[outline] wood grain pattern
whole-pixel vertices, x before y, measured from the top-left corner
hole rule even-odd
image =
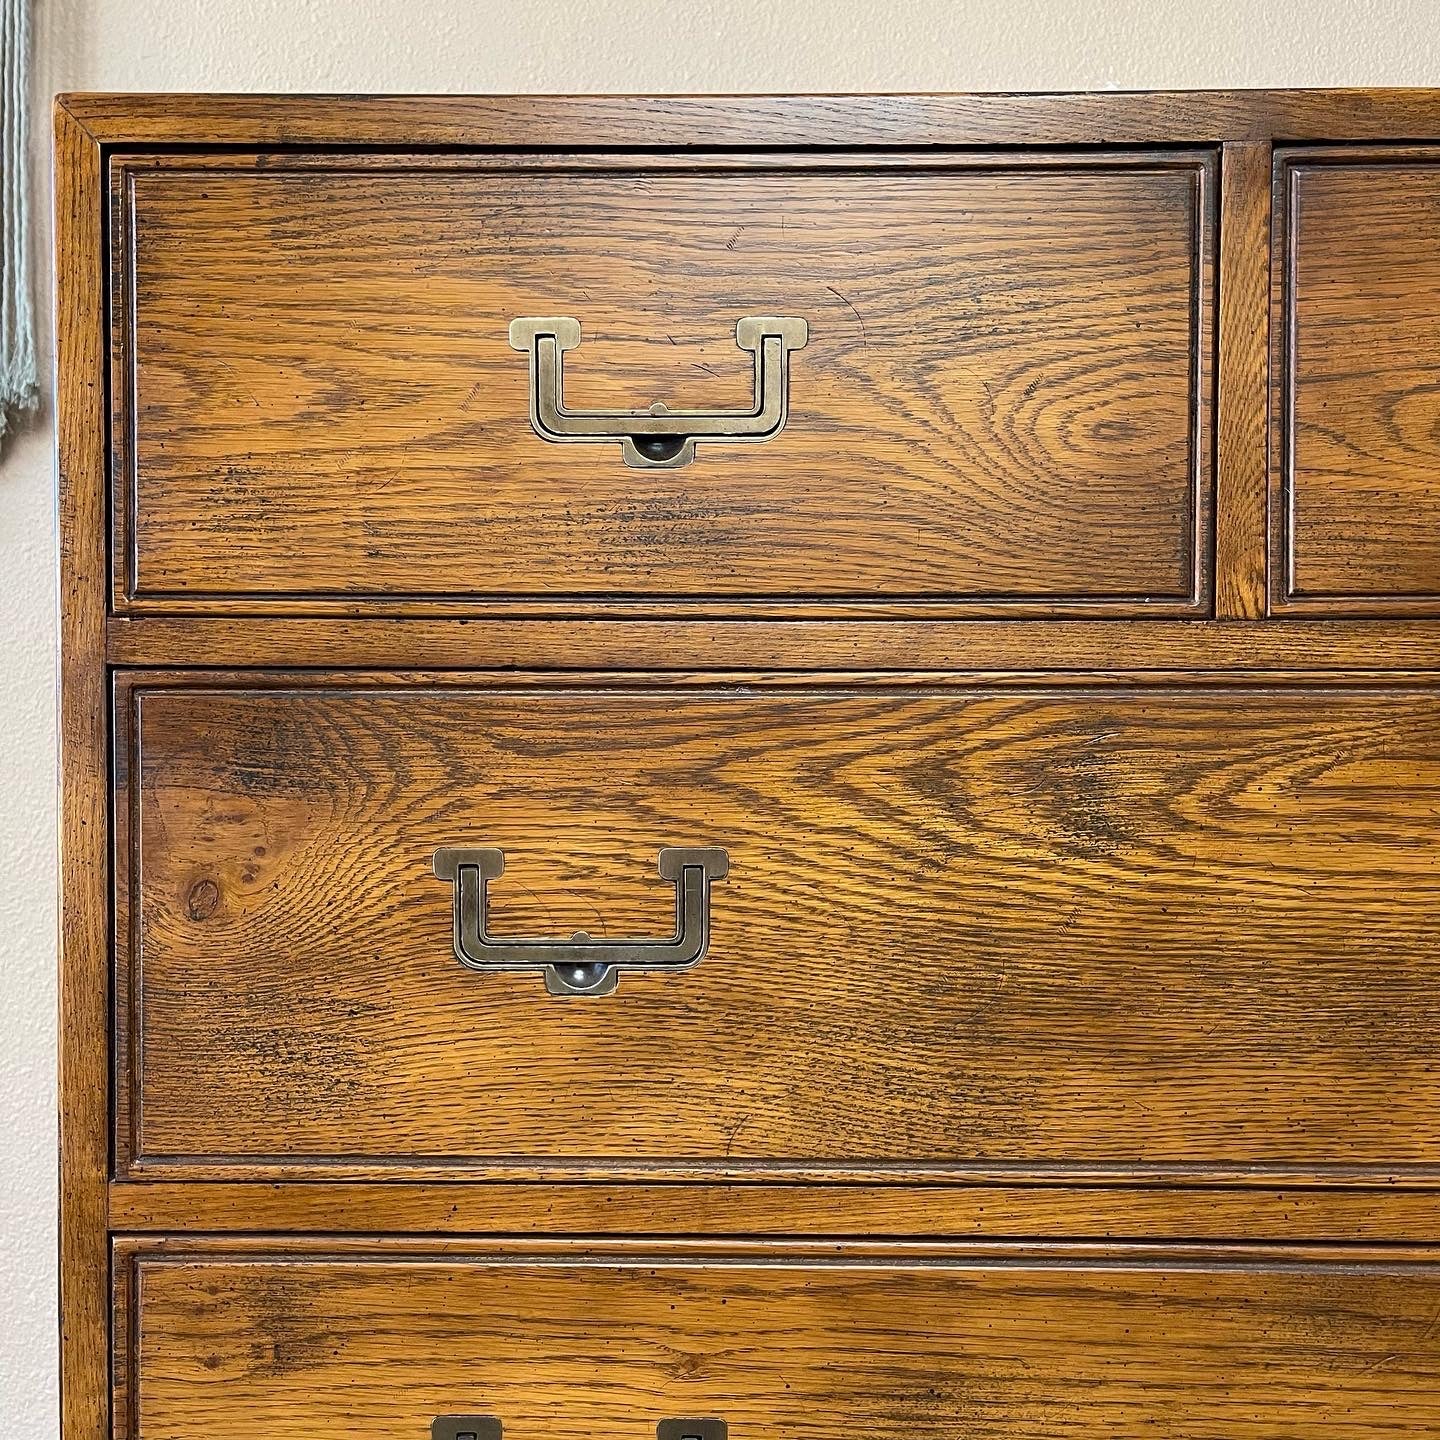
[[[118,609],[470,608],[508,596],[549,610],[600,600],[979,602],[998,609],[1200,612],[1208,607],[1211,156],[1204,152],[1129,154],[1063,158],[713,157],[707,161],[375,160],[129,160],[117,172],[116,421],[124,490],[116,565]],[[552,446],[531,431],[526,364],[506,340],[514,316],[573,314],[586,339],[566,361],[566,401],[577,406],[739,407],[751,398],[754,360],[735,346],[735,320],[754,313],[804,316],[811,342],[793,358],[789,424],[763,446],[702,445],[698,462],[680,471],[627,470],[616,446]]]
[[[1270,239],[1272,150],[1268,143],[1225,145],[1222,157],[1219,307],[1220,345],[1217,372],[1217,409],[1215,613],[1221,619],[1261,619],[1266,613]]]
[[[770,621],[673,617],[620,620],[458,619],[312,618],[299,625],[289,618],[112,618],[106,637],[109,663],[131,667],[218,667],[315,666],[345,669],[540,671],[752,671],[991,672],[1100,673],[1330,671],[1336,674],[1440,669],[1440,646],[1434,626],[1424,621],[1348,621],[1270,620],[1258,622],[1051,620],[1039,631],[1033,622],[992,620],[910,622],[895,620]]]
[[[130,834],[121,833],[121,949],[139,1049],[130,1062],[138,1102],[118,1137],[144,1174],[484,1173],[501,1176],[785,1173],[823,1178],[1107,1169],[1118,1176],[1169,1163],[1280,1174],[1339,1166],[1384,1173],[1437,1168],[1434,968],[1440,888],[1434,791],[1440,775],[1440,693],[1414,684],[954,689],[593,684],[553,688],[297,683],[176,686],[157,677],[120,693]],[[662,844],[723,844],[732,873],[714,892],[712,953],[685,976],[629,978],[604,1002],[555,1002],[533,976],[474,976],[450,954],[450,893],[427,870],[437,844],[501,845],[508,868],[493,890],[498,933],[665,933],[671,902],[652,874]]]
[[[655,1252],[579,1257],[385,1251],[381,1254],[127,1253],[134,1279],[121,1293],[121,1333],[133,1347],[123,1437],[306,1440],[335,1433],[367,1440],[414,1440],[437,1413],[492,1413],[514,1440],[646,1440],[665,1417],[719,1415],[737,1440],[909,1440],[913,1437],[1113,1437],[1156,1433],[1177,1440],[1256,1440],[1321,1433],[1343,1440],[1430,1434],[1440,1425],[1440,1276],[1433,1255],[1324,1252],[1277,1256],[1175,1251],[1038,1253],[1017,1249],[890,1253],[835,1247],[825,1257],[776,1246],[731,1253]]]
[[[59,760],[59,1165],[60,1418],[65,1440],[103,1440],[109,1429],[106,1183],[109,1166],[108,1065],[108,771],[104,631],[106,603],[104,379],[101,160],[97,141],[61,106],[54,114],[57,311],[60,647]]]
[[[1297,1243],[1307,1241],[1440,1243],[1440,1194],[1434,1184],[1266,1186],[1256,1176],[1222,1186],[1209,1177],[1165,1175],[1146,1183],[1104,1184],[1072,1174],[1048,1184],[717,1184],[420,1182],[170,1182],[152,1179],[111,1183],[109,1221],[115,1231],[170,1233],[319,1232],[350,1235],[402,1234],[522,1236],[691,1236],[853,1238],[1027,1237],[1035,1240],[1160,1239]]]
[[[1440,134],[1440,89],[1339,88],[1115,93],[664,96],[282,96],[249,94],[71,94],[65,103],[104,144],[134,148],[204,140],[217,145],[528,148],[653,147],[709,150],[719,145],[771,147],[835,146],[1152,145],[1239,141],[1407,140]]]
[[[1278,299],[1281,308],[1276,371],[1281,447],[1274,478],[1280,608],[1345,613],[1440,615],[1440,237],[1440,153],[1323,152],[1281,155],[1277,163],[1278,216],[1287,236]]]
[[[720,1412],[736,1440],[1385,1437],[1440,1432],[1440,1073],[1434,1065],[1440,925],[1440,542],[1433,362],[1440,349],[1440,90],[1045,96],[448,97],[70,96],[56,110],[61,587],[61,1412],[63,1440],[423,1440],[437,1411],[496,1408],[511,1440],[648,1440],[660,1416]],[[557,294],[586,326],[566,390],[578,401],[736,403],[750,382],[733,321],[762,306],[812,319],[783,442],[726,452],[661,480],[530,438],[508,311],[553,311]],[[450,953],[450,896],[427,872],[434,845],[485,839],[507,849],[495,921],[507,931],[661,929],[670,918],[654,852],[687,839],[730,848],[710,955],[689,975],[627,980],[601,1003],[550,1001],[538,980],[467,974]]]

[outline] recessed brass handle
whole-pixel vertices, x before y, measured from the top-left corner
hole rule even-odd
[[[499,1418],[489,1415],[438,1415],[431,1422],[431,1440],[502,1440],[503,1428]]]
[[[804,318],[752,316],[737,321],[736,344],[755,355],[755,402],[748,410],[671,410],[658,401],[645,411],[567,409],[563,400],[563,352],[578,347],[581,339],[580,323],[572,317],[523,317],[513,320],[509,329],[510,346],[529,355],[531,424],[539,436],[554,443],[620,441],[625,464],[637,468],[679,468],[694,460],[696,441],[763,441],[781,432],[788,417],[789,353],[807,345],[808,325]]]
[[[431,1440],[503,1440],[503,1425],[497,1417],[486,1415],[445,1415],[434,1417],[431,1428]],[[657,1440],[727,1440],[727,1425],[723,1420],[709,1418],[696,1420],[680,1419],[661,1420],[657,1427]]]
[[[718,848],[665,848],[659,852],[659,874],[676,885],[676,927],[674,935],[661,939],[595,939],[580,931],[567,940],[543,938],[498,938],[487,929],[487,881],[504,873],[503,851],[491,847],[469,848],[445,847],[434,852],[433,866],[436,877],[453,883],[454,945],[458,960],[468,968],[479,971],[543,970],[549,994],[567,996],[599,996],[615,991],[621,969],[638,972],[685,969],[699,962],[708,947],[710,884],[728,874],[727,852]]]

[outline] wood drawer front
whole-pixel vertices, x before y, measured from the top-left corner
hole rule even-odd
[[[1204,613],[1209,607],[1213,198],[1211,151],[1053,154],[642,156],[139,156],[113,162],[116,606],[125,611],[566,611],[615,603],[897,607],[903,611]],[[582,345],[565,356],[565,403],[585,407],[743,407],[753,396],[754,358],[736,347],[736,320],[755,313],[805,318],[810,342],[793,356],[788,424],[764,444],[706,444],[684,470],[627,469],[617,444],[547,444],[530,426],[527,363],[506,338],[512,318],[569,314],[582,324]]]
[[[1275,362],[1278,438],[1273,511],[1275,607],[1345,614],[1440,615],[1440,150],[1300,151],[1279,154],[1276,170],[1279,316]]]
[[[1440,691],[1418,684],[1108,684],[885,687],[823,682],[724,685],[281,677],[233,682],[201,675],[126,678],[118,696],[119,1129],[121,1172],[164,1175],[656,1175],[1073,1173],[1431,1173],[1440,1168],[1440,986]],[[684,974],[629,975],[605,998],[552,998],[538,974],[474,974],[454,958],[451,887],[431,875],[431,851],[449,844],[500,846],[507,870],[492,886],[492,929],[503,936],[662,935],[673,926],[674,894],[654,873],[660,846],[723,845],[731,873],[712,888],[710,953]]]
[[[360,1440],[427,1440],[436,1414],[494,1415],[508,1440],[653,1440],[662,1420],[711,1416],[728,1422],[730,1440],[893,1440],[1044,1436],[1097,1440],[1154,1433],[1170,1440],[1258,1440],[1320,1434],[1340,1440],[1432,1434],[1440,1427],[1440,1272],[1424,1252],[1225,1252],[984,1249],[942,1251],[749,1247],[733,1253],[574,1254],[559,1246],[533,1256],[388,1247],[382,1254],[317,1254],[312,1245],[284,1253],[122,1249],[119,1333],[130,1363],[121,1366],[120,1435],[127,1440],[302,1440],[342,1435]]]

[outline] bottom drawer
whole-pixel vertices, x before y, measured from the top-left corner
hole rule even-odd
[[[295,1241],[258,1248],[219,1242],[122,1242],[117,1248],[118,1432],[151,1440],[427,1440],[436,1415],[495,1416],[506,1440],[651,1440],[669,1419],[723,1419],[732,1440],[1104,1437],[1367,1437],[1440,1434],[1440,1270],[1424,1251],[964,1246],[605,1246],[408,1243],[347,1248],[331,1242]]]

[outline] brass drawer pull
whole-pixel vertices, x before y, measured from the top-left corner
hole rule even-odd
[[[676,885],[676,931],[665,939],[595,939],[580,931],[568,939],[494,937],[487,930],[487,881],[504,873],[503,852],[497,848],[445,848],[438,849],[432,858],[435,876],[454,884],[454,944],[457,957],[465,967],[479,971],[543,970],[551,995],[607,995],[616,989],[621,968],[638,972],[689,968],[700,960],[708,947],[710,884],[728,874],[727,852],[718,848],[666,848],[659,851],[659,874]]]
[[[445,1415],[434,1417],[431,1428],[431,1440],[503,1440],[503,1426],[498,1418],[486,1415]],[[657,1440],[727,1440],[727,1425],[723,1420],[711,1419],[670,1419],[659,1422],[657,1429]]]
[[[531,424],[543,439],[556,442],[602,442],[619,440],[625,464],[637,468],[679,468],[694,460],[696,441],[762,441],[781,432],[788,415],[789,352],[806,346],[809,328],[804,318],[752,316],[737,321],[736,344],[755,355],[755,404],[748,410],[671,410],[658,401],[647,411],[566,409],[563,399],[563,352],[578,347],[581,337],[579,322],[571,317],[523,317],[513,320],[509,329],[510,346],[529,355]]]
[[[497,1417],[486,1415],[440,1415],[433,1418],[431,1426],[431,1440],[502,1440],[502,1423]]]

